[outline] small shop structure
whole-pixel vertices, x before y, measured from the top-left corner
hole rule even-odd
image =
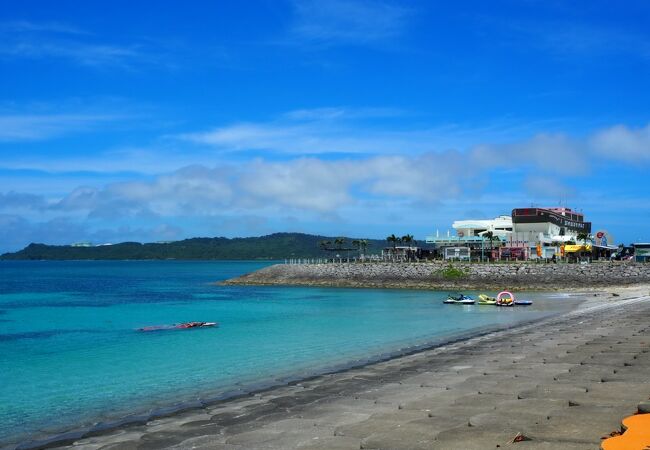
[[[468,247],[444,247],[444,259],[449,260],[470,261],[471,257],[471,249]]]
[[[633,243],[634,253],[634,257],[635,261],[640,262],[650,262],[650,243]]]
[[[430,251],[416,246],[397,246],[393,247],[386,247],[382,249],[381,259],[387,261],[410,261],[424,259],[430,257]]]

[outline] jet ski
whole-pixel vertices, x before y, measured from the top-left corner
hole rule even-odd
[[[455,297],[451,295],[449,295],[447,299],[443,301],[443,303],[448,304],[456,304],[471,305],[475,303],[475,301],[472,297],[461,294],[460,295]]]
[[[138,331],[148,332],[153,331],[169,330],[180,329],[203,328],[218,327],[218,323],[214,322],[186,322],[181,324],[168,325],[150,326],[139,328]]]

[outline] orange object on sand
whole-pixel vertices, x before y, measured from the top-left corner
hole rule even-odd
[[[650,448],[650,414],[638,414],[623,419],[621,428],[625,429],[624,433],[619,436],[611,437],[604,440],[601,444],[601,450],[645,450]]]

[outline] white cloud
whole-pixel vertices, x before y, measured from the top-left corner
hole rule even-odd
[[[0,115],[0,142],[40,140],[57,137],[72,132],[86,131],[95,127],[100,124],[114,121],[123,120],[126,116],[99,114],[31,114],[17,115]]]
[[[433,152],[412,155],[366,155],[362,157],[330,160],[316,157],[300,157],[281,161],[255,160],[214,166],[194,165],[146,179],[109,183],[102,187],[81,185],[57,200],[13,192],[0,194],[0,212],[14,214],[22,209],[29,215],[29,223],[4,215],[5,230],[27,229],[16,234],[20,239],[43,240],[42,235],[49,242],[69,242],[91,238],[97,226],[105,227],[106,241],[112,229],[117,240],[138,237],[137,233],[123,228],[126,224],[146,224],[146,230],[164,223],[177,225],[186,221],[203,222],[202,229],[213,229],[210,235],[219,234],[219,224],[238,223],[245,217],[255,218],[245,229],[271,231],[292,226],[303,227],[305,231],[331,230],[354,223],[360,228],[363,217],[373,217],[375,233],[404,217],[426,223],[434,219],[432,212],[440,204],[458,204],[487,207],[495,194],[506,209],[515,204],[526,204],[530,201],[552,202],[569,197],[581,199],[580,194],[566,185],[564,163],[580,157],[580,152],[561,160],[559,171],[553,162],[571,147],[563,137],[540,136],[516,145],[483,147],[478,151],[463,152],[459,151]],[[290,225],[279,218],[288,216],[300,218],[298,224]],[[65,222],[55,221],[62,213],[72,225],[66,228]],[[504,212],[493,205],[489,211]],[[555,151],[545,146],[557,143]],[[156,236],[177,234],[156,232]],[[591,148],[580,144],[579,149]],[[212,222],[214,228],[205,228]],[[142,240],[153,240],[146,236]]]
[[[121,44],[104,40],[98,35],[65,23],[53,22],[41,22],[16,21],[0,23],[0,57],[9,58],[38,59],[52,58],[65,60],[83,66],[98,68],[109,67],[113,68],[117,67],[130,70],[138,66],[155,64],[160,65],[163,61],[164,52],[150,40],[141,40],[135,43]]]
[[[568,186],[556,177],[550,176],[531,175],[524,180],[524,187],[532,200],[547,201],[554,203],[561,200],[565,200],[576,195],[576,192],[574,188]]]
[[[309,158],[302,158],[290,162],[270,163],[259,160],[254,162],[245,172],[238,184],[244,194],[244,198],[250,205],[267,206],[274,208],[280,208],[287,207],[300,210],[309,210],[319,212],[334,212],[339,208],[353,201],[350,192],[351,185],[363,177],[363,162],[359,171],[355,170],[354,164],[348,161],[325,161]]]
[[[135,64],[149,63],[153,62],[150,55],[144,52],[140,46],[121,46],[106,44],[93,44],[64,39],[53,40],[48,38],[34,37],[25,37],[20,39],[6,40],[0,44],[0,56],[26,58],[30,59],[55,58],[65,59],[81,65],[95,67],[110,66],[126,68],[130,68]]]
[[[597,154],[610,159],[626,161],[636,163],[650,160],[650,123],[644,127],[638,128],[632,128],[622,125],[614,126],[598,132],[591,138],[590,143]]]
[[[518,171],[526,169],[565,175],[586,175],[595,162],[606,160],[624,162],[650,159],[650,124],[636,129],[621,125],[595,131],[586,137],[576,138],[564,133],[535,132],[539,125],[535,123],[515,124],[509,121],[496,121],[492,124],[476,127],[454,124],[425,128],[406,129],[397,125],[392,129],[372,120],[386,114],[400,115],[398,111],[336,108],[291,111],[274,121],[228,125],[203,132],[189,133],[179,137],[184,140],[213,147],[221,151],[232,152],[259,150],[288,155],[322,155],[330,153],[379,155],[407,155],[412,156],[434,153],[441,154],[454,148],[465,155],[464,161],[488,168],[496,167]]]
[[[248,230],[278,230],[294,225],[281,218],[295,217],[304,231],[324,230],[304,225],[334,224],[328,229],[353,223],[360,228],[363,217],[374,217],[376,230],[406,215],[427,224],[437,204],[464,204],[464,211],[481,205],[481,210],[496,202],[491,196],[498,196],[500,204],[488,210],[500,212],[503,205],[526,204],[530,201],[552,201],[569,196],[581,200],[580,193],[568,187],[566,180],[590,176],[591,167],[603,161],[647,161],[650,126],[635,128],[617,126],[601,130],[580,139],[559,133],[526,133],[534,126],[517,126],[511,134],[511,123],[472,128],[454,125],[431,128],[390,130],[373,119],[392,112],[344,108],[322,108],[289,112],[272,121],[231,125],[162,141],[166,147],[105,153],[92,159],[73,161],[77,169],[101,170],[122,168],[140,172],[111,177],[66,186],[63,194],[45,190],[47,197],[14,192],[0,193],[0,213],[18,214],[31,224],[45,224],[61,215],[84,225],[80,231],[89,235],[100,226],[119,234],[119,228],[127,224],[149,230],[162,223],[180,225],[187,221],[215,224],[214,228],[191,228],[218,230],[220,225],[244,223]],[[71,168],[69,159],[39,161],[43,168],[53,163],[51,170]],[[245,150],[268,150],[270,157],[250,159]],[[6,218],[6,229],[20,227],[19,220]],[[57,132],[57,128],[35,127],[43,135]],[[45,225],[35,230],[47,236]],[[531,136],[514,140],[520,134]],[[191,146],[188,140],[202,145]]]
[[[4,193],[0,192],[0,211],[5,210],[17,211],[18,210],[41,210],[47,207],[47,201],[40,195],[10,191],[11,192]]]
[[[475,159],[477,163],[486,167],[500,167],[517,171],[526,168],[548,172],[568,175],[573,174],[584,174],[588,172],[590,167],[590,157],[589,150],[584,142],[572,139],[563,134],[550,134],[542,133],[535,135],[531,138],[514,143],[497,145],[479,145],[470,150],[471,158]]]
[[[403,124],[387,127],[380,119],[387,117],[404,116],[403,112],[387,108],[317,108],[313,109],[291,111],[274,120],[263,122],[229,124],[205,131],[182,134],[178,138],[197,144],[208,145],[220,150],[231,152],[258,150],[284,154],[316,154],[337,153],[360,154],[415,154],[433,151],[443,151],[451,148],[466,149],[483,140],[498,144],[526,134],[532,126],[514,125],[507,121],[499,121],[478,127],[453,124],[445,124],[426,128],[412,128]]]
[[[9,21],[0,23],[0,31],[19,32],[42,32],[68,34],[89,34],[88,32],[68,24],[57,22],[33,22],[21,20],[17,21]]]
[[[283,114],[284,118],[297,121],[320,121],[350,119],[363,119],[403,116],[405,111],[393,108],[356,108],[334,107],[321,107],[323,108],[302,109],[294,110]]]
[[[568,61],[575,62],[576,58],[601,58],[621,55],[646,60],[650,59],[650,46],[647,30],[637,29],[632,26],[623,26],[617,25],[615,20],[603,21],[599,23],[582,20],[576,20],[575,16],[567,20],[562,17],[565,11],[553,11],[549,16],[558,17],[547,21],[538,17],[533,20],[497,17],[480,17],[478,23],[479,27],[488,27],[487,32],[494,36],[501,36],[505,44],[521,48],[527,52],[537,49],[557,57],[564,58]],[[549,6],[549,2],[544,2],[545,6]],[[550,8],[555,9],[552,4]]]
[[[464,164],[462,156],[456,151],[442,154],[427,154],[414,157],[398,156],[375,156],[362,159],[326,160],[305,157],[281,162],[271,162],[260,159],[244,164],[219,165],[213,168],[197,165],[187,167],[146,180],[110,183],[103,187],[82,186],[74,189],[57,201],[44,202],[41,197],[29,196],[35,203],[32,209],[41,208],[44,214],[57,214],[61,212],[77,215],[81,213],[97,219],[114,220],[131,217],[144,217],[205,216],[218,215],[226,211],[244,214],[286,214],[290,211],[311,214],[337,214],[340,209],[354,205],[369,197],[392,198],[402,201],[430,202],[458,196],[464,191],[463,185],[472,182],[473,176]],[[19,194],[11,193],[11,199],[17,199]],[[9,193],[0,199],[10,198]]]
[[[369,192],[379,196],[386,196],[427,203],[456,198],[465,190],[462,186],[469,186],[477,182],[478,178],[474,169],[473,161],[469,160],[464,162],[459,152],[452,151],[441,153],[428,153],[414,157],[390,156],[375,158],[369,161],[367,165],[360,165],[359,170],[374,174],[364,181]]]
[[[30,243],[43,243],[59,245],[66,245],[77,242],[88,241],[95,243],[110,243],[128,241],[149,242],[163,240],[175,240],[184,237],[184,230],[180,227],[164,222],[149,227],[129,226],[118,226],[95,229],[88,223],[81,222],[67,217],[55,217],[40,221],[30,221],[19,215],[5,214],[0,214],[0,252],[17,250]]]
[[[291,35],[303,42],[318,45],[351,44],[365,44],[386,41],[401,35],[404,31],[411,12],[403,7],[380,1],[360,0],[330,0],[325,2],[312,0],[294,1],[295,13],[295,21],[291,29]]]
[[[52,209],[70,211],[86,211],[95,218],[161,216],[168,216],[188,214],[195,215],[211,215],[231,203],[233,192],[228,180],[229,175],[227,167],[211,169],[200,166],[189,166],[167,175],[161,175],[152,181],[135,181],[112,183],[103,188],[79,187],[60,200]]]

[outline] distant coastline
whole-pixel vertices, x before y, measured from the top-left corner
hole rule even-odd
[[[323,241],[332,241],[336,238],[302,233],[276,233],[264,236],[241,238],[212,237],[208,238],[194,238],[177,241],[152,243],[126,242],[113,244],[91,245],[52,245],[32,243],[20,251],[1,254],[0,260],[168,260],[283,260],[287,258],[324,258],[333,255],[326,255],[319,244]],[[375,240],[367,240],[372,249],[380,249],[385,245],[385,241]],[[351,257],[356,256],[349,252]]]

